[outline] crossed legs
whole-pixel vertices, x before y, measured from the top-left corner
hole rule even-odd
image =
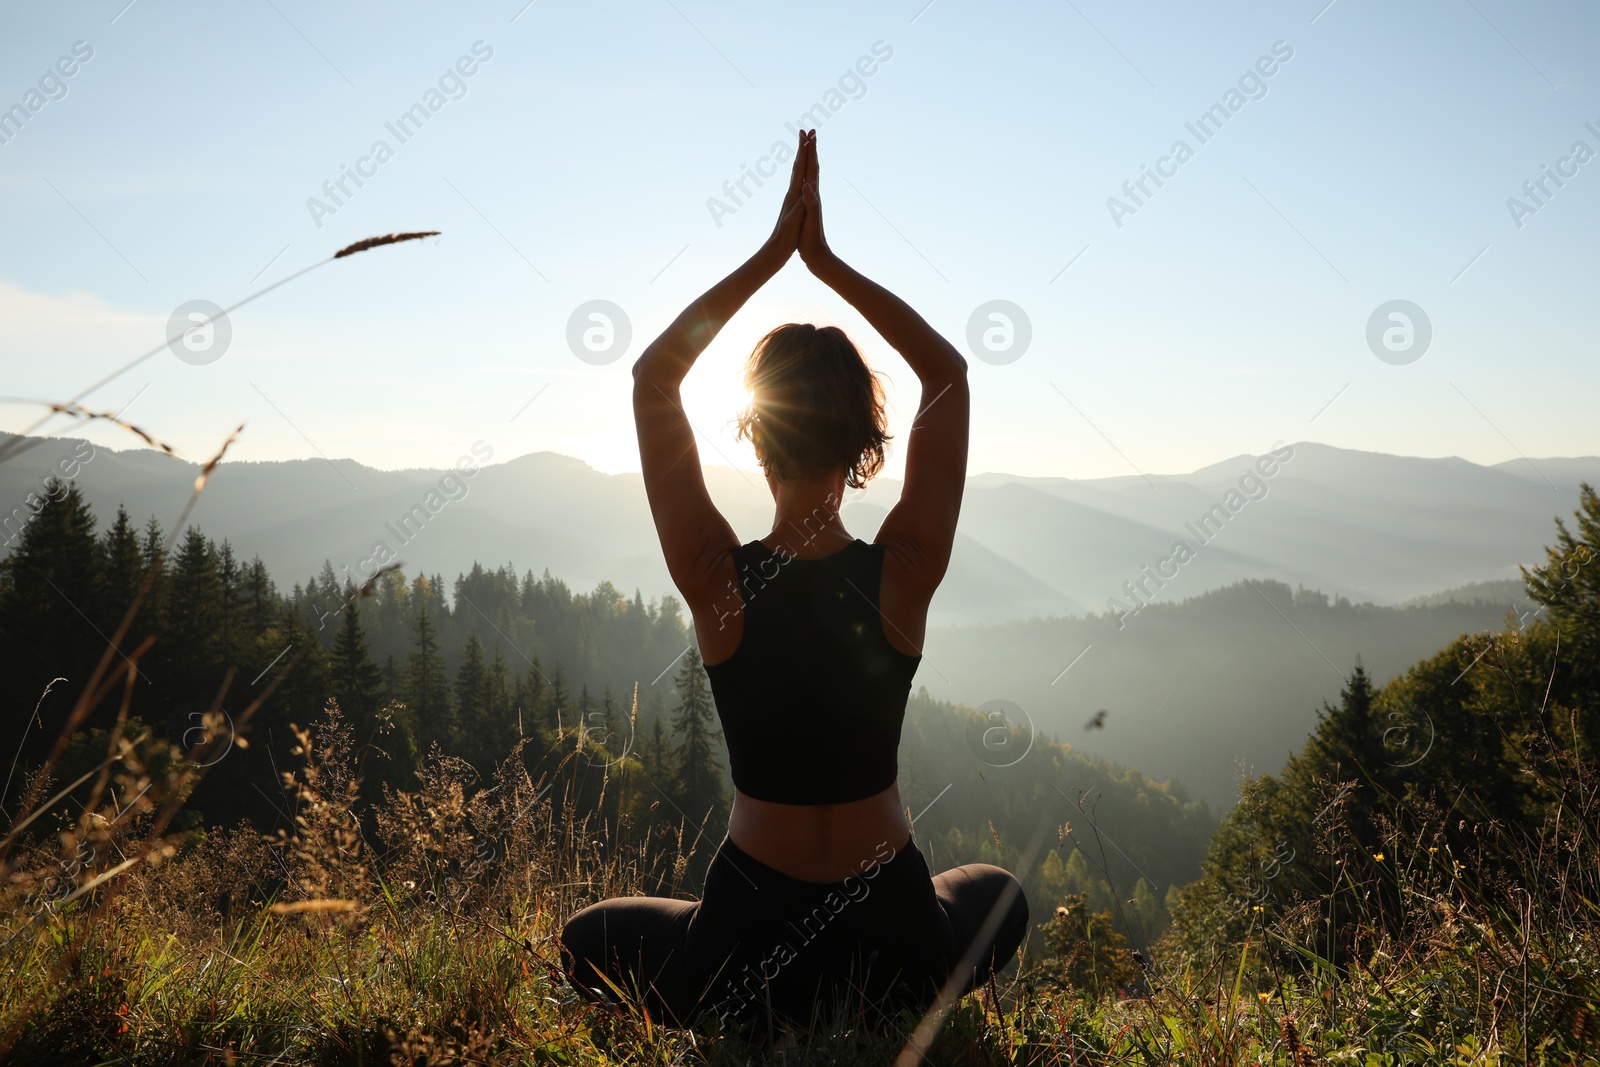
[[[739,945],[742,932],[734,922],[738,909],[723,915],[704,913],[700,901],[645,897],[607,899],[580,910],[566,924],[560,937],[569,980],[593,999],[616,999],[615,987],[655,1016],[687,1025],[708,1004]],[[957,996],[970,992],[1008,962],[1028,936],[1028,906],[1016,878],[1004,869],[988,864],[970,864],[940,873],[931,882],[948,932],[929,930],[926,935],[943,941],[948,965],[943,974],[928,976],[936,989],[965,962]],[[796,962],[803,968],[809,961],[803,954]],[[908,954],[927,946],[907,945]],[[765,921],[784,922],[783,916],[770,916]]]

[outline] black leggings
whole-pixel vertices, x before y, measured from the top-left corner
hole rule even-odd
[[[886,842],[860,864],[861,873],[834,884],[801,881],[759,862],[725,838],[710,863],[701,901],[648,897],[609,898],[580,910],[565,925],[560,937],[569,980],[593,999],[614,998],[609,982],[656,1016],[688,1026],[708,1013],[728,1019],[774,1017],[804,1025],[841,1008],[863,1009],[877,1019],[906,1007],[925,1010],[967,955],[971,955],[959,992],[970,991],[1007,963],[1028,935],[1028,908],[1019,883],[1009,872],[989,864],[968,864],[931,877],[923,855],[910,840],[898,852]]]

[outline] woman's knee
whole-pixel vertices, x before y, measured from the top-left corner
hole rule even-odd
[[[568,976],[579,976],[579,967],[586,963],[597,972],[603,968],[606,955],[606,910],[601,902],[584,908],[569,918],[562,928],[559,939],[564,967]],[[592,979],[590,975],[584,973],[583,978]]]
[[[678,948],[688,920],[697,906],[695,902],[653,897],[610,898],[585,907],[569,918],[559,936],[567,972],[587,983],[594,983],[596,975],[603,974],[613,977],[629,974],[653,978]]]
[[[997,956],[1008,958],[1019,949],[1027,939],[1030,920],[1029,906],[1020,883],[1011,873],[1002,871],[1005,876],[1000,895],[1006,905],[1006,912],[996,936]]]
[[[998,912],[991,939],[996,959],[1008,958],[1026,940],[1030,916],[1028,905],[1020,883],[1011,872],[992,864],[976,863],[964,865],[942,873],[934,879],[936,891],[951,918],[954,931],[962,943],[956,947],[963,951]]]

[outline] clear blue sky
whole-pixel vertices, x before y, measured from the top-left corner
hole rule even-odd
[[[845,258],[900,293],[964,349],[969,316],[988,299],[1011,300],[1032,320],[1031,348],[1008,365],[972,360],[974,430],[970,469],[1073,476],[1182,471],[1283,439],[1484,462],[1600,452],[1595,307],[1600,160],[1562,163],[1578,140],[1600,153],[1599,12],[1591,4],[1493,1],[1184,4],[907,2],[788,7],[685,1],[318,5],[296,0],[94,2],[0,7],[0,107],[28,111],[0,149],[0,340],[7,396],[63,399],[163,339],[173,309],[194,298],[228,305],[363,236],[438,228],[444,237],[331,263],[234,313],[230,348],[214,363],[193,366],[164,351],[90,397],[200,458],[244,420],[237,459],[344,455],[378,467],[445,466],[483,439],[500,459],[548,448],[610,470],[638,469],[628,403],[631,359],[690,299],[752,252],[770,229],[782,188],[775,180],[717,225],[707,204],[874,49],[893,54],[847,88],[818,134],[830,241]],[[705,462],[755,466],[728,433],[740,360],[765,328],[789,320],[842,322],[892,379],[900,430],[916,407],[909,371],[796,261],[724,331],[686,386]],[[635,334],[626,356],[601,367],[576,359],[565,339],[572,310],[593,298],[622,306]],[[1433,323],[1428,352],[1405,366],[1379,361],[1366,342],[1368,316],[1391,298],[1414,301]],[[1186,128],[1280,43],[1293,57],[1275,65],[1205,144]],[[1182,141],[1194,152],[1118,226],[1106,201]],[[307,202],[383,139],[394,152],[334,212],[316,220]],[[403,144],[387,128],[480,43],[493,55],[445,86],[424,126]],[[1547,166],[1577,172],[1517,221],[1506,203]],[[94,53],[57,82],[50,75],[80,40]],[[0,425],[18,430],[35,409],[0,407]]]

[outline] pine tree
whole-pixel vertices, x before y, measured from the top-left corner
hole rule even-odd
[[[604,689],[598,717],[601,732],[600,743],[614,756],[620,756],[627,751],[627,743],[629,739],[620,720],[619,712],[609,684]]]
[[[1347,841],[1357,851],[1378,852],[1380,833],[1374,816],[1392,799],[1387,788],[1399,755],[1387,754],[1374,721],[1375,688],[1359,661],[1343,688],[1338,706],[1324,704],[1315,730],[1300,754],[1290,756],[1280,777],[1263,779],[1261,828],[1264,848],[1286,839],[1297,853],[1314,849],[1314,834],[1319,815],[1337,796]],[[1279,889],[1310,892],[1310,870],[1300,866]],[[1319,799],[1332,791],[1329,801]]]
[[[564,686],[564,674],[559,662],[551,672],[548,697],[546,704],[546,724],[551,737],[566,732],[567,724],[563,721],[568,712],[566,707],[568,694]]]
[[[273,607],[278,599],[277,591],[262,560],[257,555],[246,572],[243,584],[243,604],[246,628],[253,634],[259,634],[271,624]]]
[[[100,620],[108,636],[121,622],[142,584],[145,567],[138,536],[124,507],[119,506],[114,524],[106,530],[102,540],[102,590],[100,600]]]
[[[327,612],[330,629],[335,620],[333,617],[343,610],[347,602],[345,594],[330,561],[325,559],[323,567],[313,587],[307,587],[319,612]],[[320,635],[326,641],[330,642],[335,634],[324,632]]]
[[[698,650],[691,647],[685,662],[676,679],[679,703],[673,714],[672,728],[679,740],[671,782],[674,798],[687,816],[697,821],[709,811],[721,810],[727,804],[716,747],[721,735],[715,727],[715,710]]]
[[[359,724],[368,724],[377,713],[383,700],[383,679],[381,671],[371,659],[360,617],[360,602],[355,596],[356,590],[352,583],[347,585],[346,594],[350,599],[342,614],[342,623],[334,639],[330,661],[332,677],[332,695],[349,721]],[[358,736],[362,736],[368,727],[358,724]]]
[[[384,698],[399,689],[399,673],[392,655],[381,669],[371,659],[361,618],[362,601],[352,580],[345,584],[341,625],[335,637],[330,658],[331,693],[341,708],[347,721],[353,724],[360,747],[358,765],[363,800],[376,804],[383,798],[383,786],[402,791],[416,790],[416,773],[422,766],[422,749],[417,718],[405,702]]]
[[[100,545],[95,536],[95,520],[76,485],[50,479],[7,564],[7,579],[0,591],[0,684],[15,711],[5,719],[6,747],[13,750],[25,731],[33,706],[52,677],[66,677],[66,685],[57,687],[51,699],[63,716],[87,682],[108,644],[93,623],[103,586]],[[28,732],[27,759],[54,740],[54,730]],[[115,716],[115,707],[101,707],[91,722],[100,726]]]
[[[1588,652],[1591,660],[1600,641],[1600,496],[1586,481],[1580,488],[1580,509],[1574,513],[1577,533],[1570,532],[1563,520],[1557,519],[1557,545],[1546,548],[1547,558],[1543,566],[1521,569],[1529,595],[1548,610],[1551,623],[1572,643],[1575,651]]]
[[[157,677],[165,690],[176,693],[181,700],[209,702],[216,696],[223,668],[219,636],[222,610],[222,588],[218,574],[215,547],[199,529],[191,526],[180,543],[169,570],[161,623],[165,639],[158,644]]]
[[[1571,531],[1558,519],[1557,545],[1548,547],[1545,565],[1531,569],[1521,568],[1528,594],[1546,610],[1548,625],[1560,635],[1560,658],[1573,674],[1571,706],[1586,708],[1591,713],[1577,717],[1569,723],[1550,722],[1548,712],[1540,711],[1544,732],[1555,736],[1573,732],[1572,743],[1578,747],[1580,758],[1594,761],[1600,754],[1600,715],[1593,712],[1600,703],[1600,495],[1586,482],[1580,486],[1580,509],[1574,513],[1576,532]]]
[[[250,736],[270,732],[281,766],[294,740],[287,727],[291,723],[304,727],[320,718],[331,689],[328,657],[316,640],[315,633],[287,602],[279,604],[276,621],[257,636],[251,660],[251,674],[260,677],[256,687],[263,688],[277,680],[278,688],[259,714]],[[247,688],[240,696],[252,691]]]
[[[386,656],[382,669],[382,682],[384,691],[391,694],[402,693],[406,688],[406,681],[393,654]]]
[[[678,817],[671,803],[662,805],[662,797],[670,798],[672,771],[670,761],[671,753],[666,739],[663,717],[656,717],[653,721],[650,740],[646,746],[645,755],[646,763],[645,772],[653,788],[640,791],[651,794],[651,806],[645,810],[654,812],[648,818],[657,824],[670,823]]]
[[[224,664],[237,665],[244,657],[245,642],[243,600],[245,575],[235,556],[230,543],[225,540],[215,554],[219,593],[219,618],[218,649]]]
[[[522,737],[536,739],[535,750],[542,752],[551,736],[546,724],[550,719],[546,678],[542,670],[539,657],[535,655],[521,687],[521,694],[516,715]]]
[[[155,516],[151,515],[145,525],[141,548],[145,571],[154,566],[160,557],[165,540],[164,532]]]
[[[259,689],[277,681],[279,685],[250,728],[251,747],[247,752],[259,758],[269,750],[275,754],[275,767],[294,766],[292,723],[303,728],[321,719],[331,687],[328,658],[312,630],[287,602],[279,604],[277,622],[259,635],[252,657],[255,672],[260,672]],[[229,776],[212,774],[207,782],[222,784]],[[241,700],[253,690],[240,692]]]
[[[505,758],[516,741],[512,695],[507,683],[509,672],[500,648],[496,647],[486,674],[486,718],[483,748],[489,766]]]
[[[487,768],[486,758],[492,760],[492,756],[486,751],[488,738],[487,678],[481,643],[475,633],[469,633],[461,654],[454,681],[456,717],[461,733],[460,748],[463,755],[482,770]]]
[[[415,609],[411,602],[410,588],[403,575],[397,571],[386,571],[378,577],[371,603],[374,609],[371,617],[373,622],[371,639],[375,657],[399,656],[409,647]]]
[[[456,746],[459,733],[452,708],[444,663],[440,651],[435,627],[432,620],[431,599],[424,579],[418,578],[416,585],[416,610],[413,633],[413,650],[409,655],[407,702],[418,721],[424,746],[440,745],[445,751],[452,751]]]
[[[669,756],[662,719],[658,717],[654,720],[651,740],[647,749],[648,761],[648,771],[654,780],[660,783],[669,783],[671,773],[668,761]]]
[[[604,731],[595,718],[594,702],[589,694],[587,683],[580,685],[579,697],[574,708],[575,732],[582,745],[586,748],[593,744],[604,745]]]
[[[1319,769],[1342,778],[1358,778],[1369,791],[1363,795],[1363,800],[1371,801],[1370,780],[1380,761],[1373,729],[1372,710],[1375,691],[1370,678],[1358,661],[1341,693],[1340,706],[1325,705],[1319,714],[1319,723],[1302,759],[1322,764]]]

